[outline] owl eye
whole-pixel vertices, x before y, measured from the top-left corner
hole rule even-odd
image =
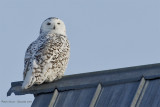
[[[47,25],[51,25],[52,24],[48,22]]]
[[[60,23],[56,23],[59,25],[60,25]]]

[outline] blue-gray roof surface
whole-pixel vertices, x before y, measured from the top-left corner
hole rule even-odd
[[[141,96],[141,99],[138,105],[142,107],[146,107],[150,105],[150,107],[160,107],[160,79],[155,79],[157,80],[147,80],[144,87],[143,92]]]
[[[22,81],[17,82],[13,82],[10,89],[7,94],[9,96],[12,92],[16,94],[17,95],[34,94],[35,95],[35,99],[32,105],[32,107],[84,107],[160,107],[160,64],[149,64],[151,65],[147,65],[132,67],[109,70],[80,74],[65,76],[61,79],[51,83],[47,83],[40,85],[31,87],[30,89],[24,90],[21,89]]]
[[[96,90],[96,86],[95,88],[89,88],[74,90],[72,90],[60,92],[58,96],[54,105],[54,106],[59,107],[87,107],[89,106],[92,99]]]
[[[103,87],[99,96],[99,98],[96,103],[96,106],[99,107],[129,107],[136,92],[137,88],[139,84],[139,82],[130,82],[132,83],[116,84],[118,85],[105,86]]]

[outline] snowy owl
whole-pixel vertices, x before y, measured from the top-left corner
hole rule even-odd
[[[62,78],[62,76],[63,76],[68,63],[70,53],[70,49],[69,42],[66,35],[66,30],[65,25],[63,21],[57,18],[53,17],[46,19],[42,24],[40,30],[40,34],[38,38],[30,44],[25,54],[24,65],[23,80],[22,89],[26,89],[29,88],[35,84],[41,84],[44,82],[51,82],[58,79]]]

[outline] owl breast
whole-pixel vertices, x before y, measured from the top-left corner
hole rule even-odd
[[[49,58],[48,60],[49,66],[51,66],[45,74],[47,78],[46,78],[45,82],[51,82],[55,80],[59,79],[63,76],[67,66],[69,58],[70,53],[69,53],[70,51],[68,39],[67,40],[66,36],[61,35],[53,37],[53,39],[51,39],[50,44],[48,47],[49,47],[48,50],[49,52],[47,53],[49,53],[47,57]]]
[[[34,68],[34,74],[36,79],[35,84],[40,84],[44,82],[51,82],[55,80],[59,79],[63,76],[68,63],[70,53],[70,49],[69,44],[67,37],[63,35],[51,34],[49,35],[48,35],[44,38],[39,38],[38,43],[39,44],[38,49],[36,52],[33,60],[35,59],[36,59],[35,64],[33,70]],[[33,62],[35,61],[31,61]]]

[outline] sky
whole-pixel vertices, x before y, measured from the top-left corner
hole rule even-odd
[[[69,63],[65,75],[69,75],[90,72],[120,68],[134,66],[157,63],[160,63],[160,5],[160,0],[68,0],[64,1],[60,0],[17,0],[1,0],[0,3],[0,74],[0,107],[7,107],[12,105],[14,107],[26,107],[30,106],[34,98],[33,95],[16,96],[13,94],[7,98],[6,94],[10,87],[11,82],[22,81],[23,73],[23,67],[24,55],[27,48],[30,43],[36,39],[39,35],[39,31],[41,24],[46,18],[51,17],[57,17],[64,21],[67,31],[67,35],[70,42],[71,49],[71,53]]]

